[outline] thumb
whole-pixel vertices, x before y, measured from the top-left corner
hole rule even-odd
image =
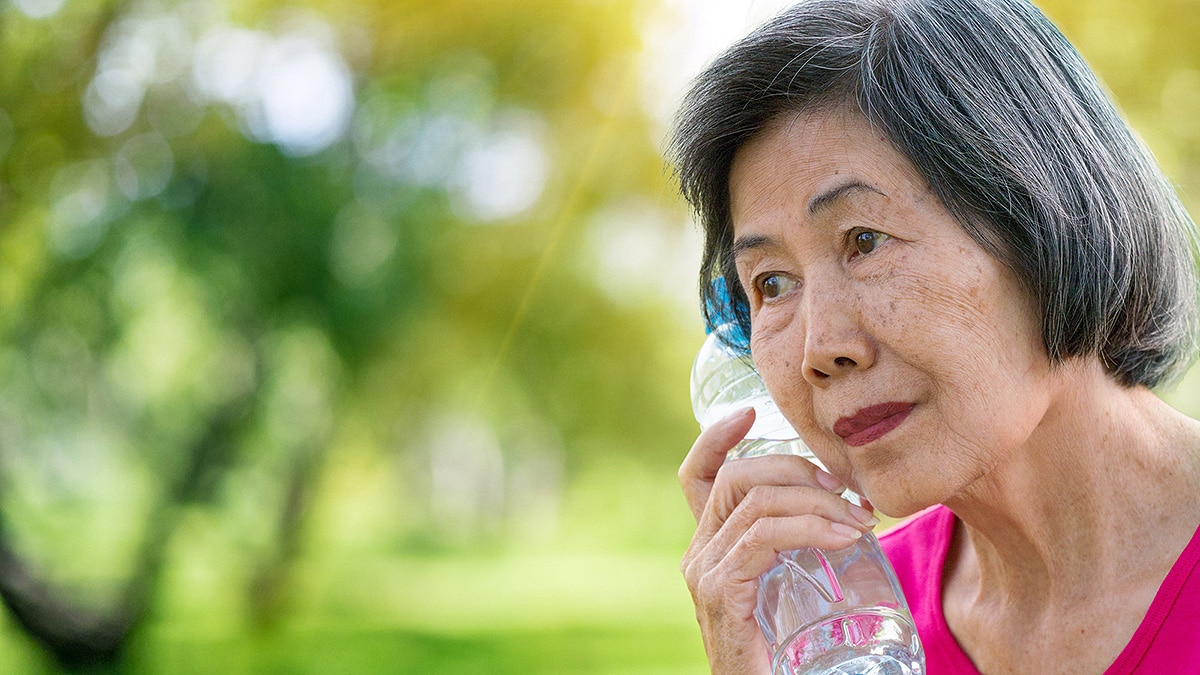
[[[743,439],[753,425],[755,414],[754,407],[747,407],[731,414],[704,430],[696,440],[679,468],[679,479],[690,508],[698,521],[710,494],[718,471],[724,462],[728,451]]]

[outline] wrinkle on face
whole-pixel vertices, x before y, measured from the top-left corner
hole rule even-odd
[[[751,300],[753,359],[784,413],[833,474],[880,505],[894,507],[897,516],[945,499],[976,480],[1035,429],[1047,404],[1051,369],[1042,344],[1038,311],[1013,271],[984,251],[951,215],[916,169],[855,112],[818,111],[770,125],[738,152],[729,178],[735,238],[766,238],[775,243],[738,260],[739,274]],[[890,399],[914,402],[914,413],[894,431],[862,448],[850,448],[830,429],[838,416]],[[828,361],[840,348],[872,356],[861,365],[814,380],[805,374],[805,355],[818,350]],[[780,271],[801,281],[795,292],[770,301],[755,298],[750,282],[762,271]],[[857,227],[889,235],[876,250],[855,257],[845,237]],[[847,181],[861,182],[866,189],[845,191],[818,210],[810,208],[815,195],[828,194]]]

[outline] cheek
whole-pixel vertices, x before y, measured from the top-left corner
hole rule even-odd
[[[804,354],[804,340],[803,331],[786,322],[775,324],[762,320],[754,325],[751,338],[751,352],[754,363],[772,397],[780,406],[797,430],[806,423],[811,425],[812,392],[802,373]],[[808,419],[804,420],[796,418],[801,413]]]
[[[909,341],[923,343],[933,350],[946,349],[939,354],[949,362],[962,361],[969,365],[986,367],[1011,366],[1014,357],[1025,363],[1039,359],[1042,354],[1040,327],[1032,304],[1009,273],[997,263],[987,260],[959,266],[946,266],[947,273],[909,277],[883,312],[879,312],[881,325],[891,324],[893,334],[906,336]]]
[[[797,433],[825,468],[845,481],[852,475],[850,464],[842,451],[840,439],[836,440],[820,427],[816,418],[813,388],[804,377],[802,372],[804,340],[802,332],[788,328],[780,330],[757,330],[751,341],[755,364],[769,391]]]
[[[806,393],[806,386],[800,368],[803,361],[803,340],[788,340],[783,332],[765,335],[756,331],[756,337],[752,337],[751,344],[752,358],[757,369],[773,398],[779,403],[783,404],[794,400]],[[788,406],[782,405],[786,411]]]
[[[925,314],[918,320],[926,327],[914,326],[913,333],[929,345],[921,353],[921,367],[930,374],[939,415],[944,422],[945,444],[969,450],[969,454],[984,461],[1002,449],[1024,441],[1036,425],[1044,408],[1052,370],[1042,342],[1040,326],[1032,301],[1003,271],[981,266],[976,280],[956,286],[943,286],[946,292],[933,295],[922,304]]]
[[[751,353],[753,361],[769,388],[785,373],[791,370],[793,363],[799,363],[803,353],[803,332],[795,330],[789,317],[783,312],[773,308],[764,308],[753,317],[750,338]]]

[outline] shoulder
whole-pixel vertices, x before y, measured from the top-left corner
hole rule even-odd
[[[1140,626],[1108,673],[1115,675],[1130,673],[1200,672],[1200,642],[1195,639],[1196,630],[1200,623],[1200,530],[1199,528],[1161,585]]]

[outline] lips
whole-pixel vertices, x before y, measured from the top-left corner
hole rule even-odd
[[[909,402],[888,402],[870,406],[862,409],[850,416],[841,418],[833,425],[833,431],[845,441],[847,445],[856,446],[865,445],[880,438],[900,425],[912,411],[914,404]]]

